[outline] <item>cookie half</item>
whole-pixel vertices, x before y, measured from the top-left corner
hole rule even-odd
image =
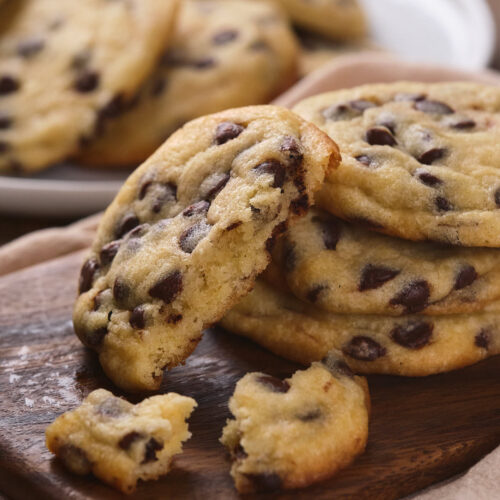
[[[98,389],[89,394],[78,409],[65,413],[56,419],[46,430],[46,440],[48,449],[56,455],[71,472],[81,475],[93,474],[105,482],[124,493],[131,493],[135,490],[138,479],[149,480],[156,479],[169,471],[173,455],[182,452],[182,443],[191,437],[186,420],[197,405],[193,399],[173,393],[154,396],[134,405],[104,389]]]
[[[193,351],[201,337],[202,329],[220,319],[226,311],[251,289],[255,278],[267,265],[273,240],[285,227],[289,217],[303,215],[307,210],[327,171],[339,163],[337,147],[325,134],[290,111],[272,106],[257,106],[232,110],[194,120],[178,131],[150,158],[130,176],[103,217],[91,252],[82,268],[80,279],[80,295],[73,310],[75,331],[84,344],[98,351],[101,364],[109,377],[119,386],[128,390],[151,390],[159,387],[164,368],[177,366]]]
[[[270,279],[277,286],[284,278],[289,288],[297,297],[322,309],[336,313],[400,315],[418,312],[433,315],[452,314],[479,311],[488,303],[500,299],[500,250],[491,248],[468,248],[447,246],[429,242],[411,242],[373,232],[356,223],[343,221],[319,209],[312,209],[304,218],[291,225],[273,252],[274,261],[279,265],[282,274]]]
[[[317,200],[323,208],[345,219],[362,222],[374,230],[412,240],[432,240],[454,245],[500,247],[500,87],[469,83],[451,83],[431,84],[401,82],[392,84],[369,85],[320,95],[302,101],[294,108],[300,115],[318,125],[339,143],[343,160],[339,168],[329,175]]]
[[[91,0],[83,1],[27,0],[22,2],[9,2],[3,7],[0,22],[0,172],[34,172],[63,159],[77,150],[82,139],[94,134],[108,118],[119,113],[127,100],[132,97],[154,67],[170,36],[179,0],[131,0],[123,1]]]
[[[124,166],[141,163],[172,133],[186,122],[203,115],[234,107],[267,103],[295,80],[297,49],[296,41],[284,15],[272,4],[260,1],[226,0],[211,1],[203,0],[186,0],[182,5],[176,32],[170,48],[166,50],[157,68],[142,88],[132,106],[115,120],[111,121],[98,137],[83,150],[77,160],[86,164]]]
[[[237,490],[241,493],[300,488],[328,478],[352,462],[364,449],[367,441],[370,404],[367,381],[362,377],[354,376],[350,369],[338,354],[332,352],[321,362],[313,363],[306,371],[297,371],[291,378],[283,380],[261,373],[248,373],[238,383],[228,405],[235,419],[229,419],[220,440],[230,451],[233,461],[231,472]]]
[[[431,317],[419,315],[411,315],[400,317],[336,314],[324,312],[287,294],[277,290],[259,280],[254,290],[226,315],[220,324],[229,331],[248,337],[275,353],[285,358],[305,364],[322,359],[332,349],[338,349],[344,353],[349,364],[356,372],[366,374],[380,373],[407,376],[424,376],[464,367],[500,353],[500,303],[493,303],[480,313]]]

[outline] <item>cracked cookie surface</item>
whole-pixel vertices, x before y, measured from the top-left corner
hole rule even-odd
[[[88,0],[84,2],[72,0],[27,0],[22,2],[9,2],[3,7],[0,22],[0,172],[31,172],[45,168],[78,150],[82,138],[95,132],[110,117],[118,113],[126,100],[132,96],[147,77],[168,41],[178,5],[178,0]]]
[[[124,493],[133,493],[138,479],[147,480],[156,479],[169,471],[173,455],[182,452],[182,443],[191,437],[186,420],[196,406],[196,402],[191,398],[172,393],[154,396],[134,405],[104,389],[98,389],[87,395],[81,406],[58,417],[46,430],[47,448],[59,458],[70,471],[80,475],[92,474]]]
[[[181,7],[177,29],[169,48],[162,57],[159,65],[142,88],[131,108],[109,123],[100,136],[92,140],[77,160],[90,164],[122,166],[141,162],[151,154],[166,138],[184,123],[200,116],[234,107],[267,103],[295,79],[297,48],[295,40],[284,15],[273,4],[257,1],[248,2],[241,0],[228,1],[186,0]]]
[[[304,100],[295,107],[296,112],[325,131],[338,142],[343,160],[336,172],[329,175],[316,199],[319,205],[342,218],[363,222],[374,230],[412,240],[432,240],[454,245],[500,247],[500,88],[472,83],[427,84],[400,82],[392,84],[369,85],[321,95]]]
[[[452,247],[429,242],[411,242],[369,231],[358,224],[341,220],[323,211],[313,208],[306,216],[290,226],[273,251],[273,259],[279,266],[289,288],[300,299],[332,312],[345,313],[400,315],[418,312],[431,315],[452,314],[479,311],[488,303],[500,298],[500,250],[491,248],[474,248]],[[271,279],[274,284],[279,285],[282,275]]]
[[[237,384],[229,405],[234,418],[227,421],[221,440],[231,454],[233,462],[231,472],[239,493],[300,488],[328,478],[353,461],[364,449],[367,441],[370,404],[367,382],[363,377],[355,376],[339,354],[332,351],[323,361],[314,363],[306,370],[297,372],[290,378],[284,380],[261,373],[247,373]]]
[[[305,364],[322,359],[333,348],[343,352],[351,368],[358,373],[371,374],[378,373],[407,376],[424,376],[464,367],[500,353],[500,302],[491,303],[483,311],[472,314],[437,316],[412,315],[397,317],[374,315],[353,315],[328,313],[301,301],[258,280],[254,290],[227,314],[221,322],[222,326],[232,332],[248,337],[275,353],[285,358]]]
[[[130,176],[103,217],[90,254],[82,268],[80,279],[80,295],[75,306],[73,319],[76,333],[85,345],[98,351],[101,364],[109,377],[119,386],[128,390],[150,390],[159,387],[164,369],[182,363],[194,349],[201,338],[202,329],[215,322],[252,287],[256,276],[267,266],[274,237],[284,230],[289,217],[303,215],[307,210],[327,171],[338,164],[339,158],[335,143],[315,127],[288,110],[272,106],[255,106],[227,111],[195,120],[178,131],[150,158]]]

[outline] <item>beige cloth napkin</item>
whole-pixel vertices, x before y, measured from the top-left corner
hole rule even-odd
[[[461,80],[478,81],[500,85],[500,75],[493,72],[474,74],[399,61],[389,56],[376,53],[364,53],[335,59],[332,63],[305,78],[276,100],[276,104],[291,107],[302,98],[322,92],[359,85],[364,83],[387,82],[399,80],[430,81],[446,81]],[[0,276],[88,247],[95,233],[100,213],[82,220],[65,228],[55,228],[38,231],[22,237],[0,248]],[[500,499],[500,447],[459,478],[413,496],[411,500],[487,500]]]

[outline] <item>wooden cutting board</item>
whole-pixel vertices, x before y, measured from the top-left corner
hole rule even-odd
[[[82,254],[78,253],[0,279],[0,493],[14,499],[81,499],[85,498],[104,499],[123,498],[120,494],[92,478],[75,477],[66,472],[45,448],[44,429],[58,415],[77,406],[88,393],[98,387],[113,388],[100,369],[95,356],[81,345],[72,332],[71,311]],[[276,495],[279,499],[294,498],[337,499],[346,498],[387,500],[404,496],[464,470],[500,444],[500,358],[496,357],[461,371],[420,379],[374,376],[369,378],[373,407],[367,451],[353,465],[334,478],[301,491]],[[199,405],[189,423],[194,436],[185,447],[185,453],[177,457],[172,472],[158,481],[141,484],[133,498],[150,499],[162,498],[229,499],[237,497],[229,475],[229,464],[224,449],[217,441],[228,415],[227,403],[237,380],[249,371],[260,370],[281,377],[290,376],[297,366],[273,355],[248,341],[233,336],[221,330],[215,329],[208,332],[185,366],[176,368],[166,375],[162,391],[175,391],[195,398]]]

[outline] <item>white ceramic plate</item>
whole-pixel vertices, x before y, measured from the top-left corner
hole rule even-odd
[[[367,12],[375,42],[407,60],[431,63],[474,71],[486,67],[493,53],[495,40],[495,27],[486,0],[361,0]],[[87,169],[65,163],[28,179],[0,176],[0,213],[52,216],[81,216],[96,212],[107,206],[128,174],[124,172]]]

